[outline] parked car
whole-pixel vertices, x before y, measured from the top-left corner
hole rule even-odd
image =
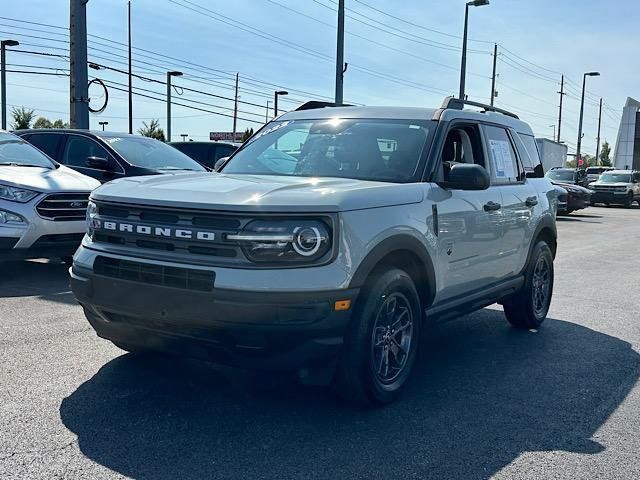
[[[304,382],[332,381],[342,396],[364,403],[388,403],[396,397],[412,371],[424,326],[499,302],[512,326],[526,329],[539,328],[545,320],[552,294],[556,245],[555,188],[544,176],[535,149],[529,152],[521,137],[534,137],[530,126],[511,113],[481,104],[482,112],[462,108],[479,104],[448,98],[440,108],[334,107],[303,106],[268,123],[233,155],[221,172],[120,180],[103,185],[91,195],[86,235],[71,268],[71,286],[96,334],[129,351],[159,350],[244,366],[297,370]]]
[[[562,168],[553,168],[546,173],[546,176],[553,182],[565,184],[573,184],[581,186],[585,188],[589,186],[589,182],[586,171],[584,169]]]
[[[590,184],[598,180],[601,174],[607,171],[613,170],[613,167],[598,166],[586,167],[586,171],[589,183]]]
[[[67,129],[36,129],[32,130],[21,130],[14,132],[58,162],[81,173],[94,178],[103,183],[119,178],[125,177],[189,171],[206,171],[202,166],[177,150],[160,141],[148,137],[110,132]]]
[[[58,257],[69,263],[84,234],[86,209],[90,191],[100,185],[98,181],[74,171],[53,161],[40,151],[16,135],[0,130],[0,260],[48,257]]]
[[[213,170],[216,163],[220,158],[229,157],[242,145],[240,143],[220,142],[206,142],[191,141],[187,142],[172,142],[169,144],[207,168]]]
[[[554,184],[555,189],[556,193],[556,211],[557,215],[563,215],[567,214],[568,206],[568,193],[566,189],[562,187],[557,184]]]
[[[567,215],[574,211],[587,208],[591,205],[591,199],[593,191],[587,188],[577,185],[558,183],[554,183],[554,185],[561,187],[566,190],[567,194],[566,201],[565,209],[559,208],[557,213]]]
[[[593,200],[594,203],[611,204],[617,204],[622,205],[628,208],[635,202],[640,202],[640,171],[622,170],[610,170],[602,174],[597,182],[593,183],[591,186],[595,192]]]

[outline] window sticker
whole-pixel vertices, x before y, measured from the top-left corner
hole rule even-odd
[[[509,141],[489,139],[489,141],[495,174],[497,178],[515,178],[514,165],[511,149]]]

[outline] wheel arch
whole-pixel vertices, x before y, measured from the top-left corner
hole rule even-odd
[[[533,236],[533,240],[530,245],[526,262],[523,271],[525,270],[529,264],[534,247],[541,240],[548,244],[554,259],[555,259],[557,248],[557,231],[555,221],[549,217],[543,217],[536,228],[535,232]]]
[[[350,282],[349,288],[361,287],[365,285],[381,267],[386,266],[399,268],[407,272],[413,281],[418,291],[423,309],[431,305],[435,296],[436,288],[436,279],[433,261],[424,245],[415,237],[408,235],[395,235],[385,239],[370,251],[358,267]]]

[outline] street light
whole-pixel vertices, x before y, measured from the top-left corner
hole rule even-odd
[[[462,57],[461,64],[460,81],[460,85],[459,98],[464,101],[465,89],[466,65],[467,40],[468,24],[468,19],[469,7],[472,6],[476,7],[481,6],[489,5],[489,0],[473,0],[466,3],[465,8],[464,30],[463,37]]]
[[[579,166],[578,163],[581,159],[581,142],[583,134],[582,135],[583,120],[584,106],[585,96],[586,76],[600,76],[599,72],[594,71],[592,72],[588,72],[583,74],[583,82],[582,89],[581,104],[579,120],[578,135],[576,150],[576,168]]]
[[[177,76],[181,76],[184,74],[179,71],[167,71],[167,78],[166,82],[167,88],[167,141],[170,142],[171,140],[171,81],[171,77]]]
[[[556,126],[554,123],[553,125],[549,125],[549,128],[553,128],[553,137],[551,138],[555,139],[556,137]]]
[[[102,131],[105,131],[105,126],[109,124],[109,122],[107,121],[100,121],[98,122],[101,127],[102,125]]]
[[[280,90],[282,91],[275,91],[274,96],[274,118],[278,116],[278,97],[288,95],[288,91]]]
[[[1,90],[0,94],[1,112],[1,128],[6,130],[7,126],[6,123],[6,47],[13,47],[19,45],[19,41],[8,39],[0,41],[0,76]]]
[[[187,134],[180,134],[181,138],[182,136],[182,140],[184,143],[189,135]]]

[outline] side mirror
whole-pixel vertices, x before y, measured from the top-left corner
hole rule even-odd
[[[220,158],[215,162],[213,170],[217,172],[221,171],[228,161],[230,157],[226,156],[228,157],[222,157]]]
[[[90,156],[86,159],[86,163],[87,167],[102,170],[109,170],[110,164],[108,159],[101,157]]]
[[[449,171],[448,180],[446,183],[446,187],[450,189],[463,190],[486,190],[490,185],[490,178],[488,173],[484,167],[476,164],[454,164]]]

